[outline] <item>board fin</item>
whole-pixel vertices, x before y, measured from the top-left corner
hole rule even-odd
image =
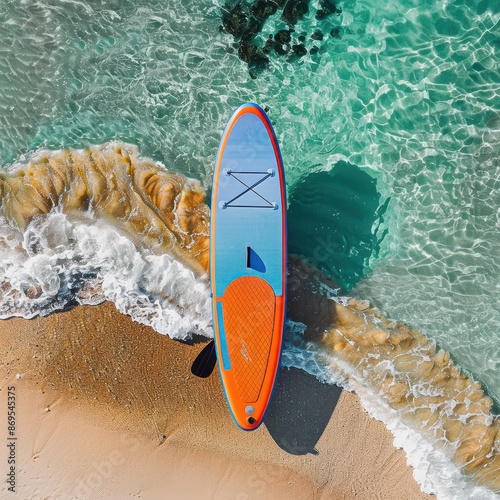
[[[246,267],[257,271],[262,273],[266,273],[266,267],[263,261],[259,255],[249,246],[247,246],[247,254]]]

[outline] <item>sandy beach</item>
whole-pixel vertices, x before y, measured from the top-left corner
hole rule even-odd
[[[237,429],[228,413],[217,372],[207,379],[199,379],[190,374],[190,365],[204,344],[190,345],[173,340],[135,322],[118,312],[112,303],[104,303],[98,306],[80,306],[69,311],[31,320],[14,318],[0,322],[1,378],[0,404],[6,412],[8,386],[16,389],[16,494],[9,492],[6,478],[1,483],[1,498],[43,499],[204,498],[227,499],[284,498],[304,499],[333,498],[421,499],[430,497],[421,493],[403,452],[392,447],[393,437],[383,424],[369,417],[355,395],[322,383],[298,369],[281,369],[273,401],[264,425],[254,432],[246,433]],[[0,432],[5,443],[7,430],[5,421]],[[0,458],[6,471],[7,458],[5,449]]]

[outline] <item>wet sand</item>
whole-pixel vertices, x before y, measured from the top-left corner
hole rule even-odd
[[[0,497],[31,499],[47,498],[160,499],[170,498],[231,499],[278,498],[297,499],[336,498],[425,499],[431,496],[421,493],[403,452],[392,447],[393,437],[383,424],[369,417],[355,395],[325,384],[297,369],[282,369],[265,424],[252,434],[237,430],[228,412],[217,373],[206,379],[195,378],[190,372],[190,365],[204,344],[185,344],[166,337],[118,312],[112,303],[104,303],[98,306],[80,306],[69,311],[31,320],[14,318],[0,322],[0,373],[1,381],[0,406],[6,412],[8,386],[16,386],[16,495],[8,491],[9,484],[4,480],[0,486]],[[2,442],[7,441],[5,417],[0,432]],[[0,460],[5,472],[8,450],[4,448]]]

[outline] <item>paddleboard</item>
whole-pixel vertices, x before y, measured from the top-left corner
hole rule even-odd
[[[287,247],[285,179],[282,160],[277,140],[269,119],[262,108],[252,103],[247,103],[236,110],[229,122],[221,140],[215,166],[212,194],[210,249],[210,266],[214,336],[219,370],[228,405],[235,422],[242,430],[254,430],[262,423],[274,387],[281,354],[285,316]]]

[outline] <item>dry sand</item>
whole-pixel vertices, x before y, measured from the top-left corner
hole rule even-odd
[[[421,493],[403,452],[392,447],[393,437],[383,424],[369,417],[355,395],[321,383],[298,369],[282,369],[265,425],[250,434],[237,430],[228,412],[217,373],[205,380],[191,376],[190,365],[204,344],[188,345],[169,339],[119,313],[110,302],[97,306],[80,306],[70,311],[32,320],[15,319],[0,321],[0,375],[2,381],[0,395],[0,433],[2,444],[7,440],[7,387],[16,386],[16,495],[8,491],[6,446],[0,454],[1,469],[5,479],[1,483],[0,498],[43,499],[126,499],[279,499],[422,499],[431,497]]]

